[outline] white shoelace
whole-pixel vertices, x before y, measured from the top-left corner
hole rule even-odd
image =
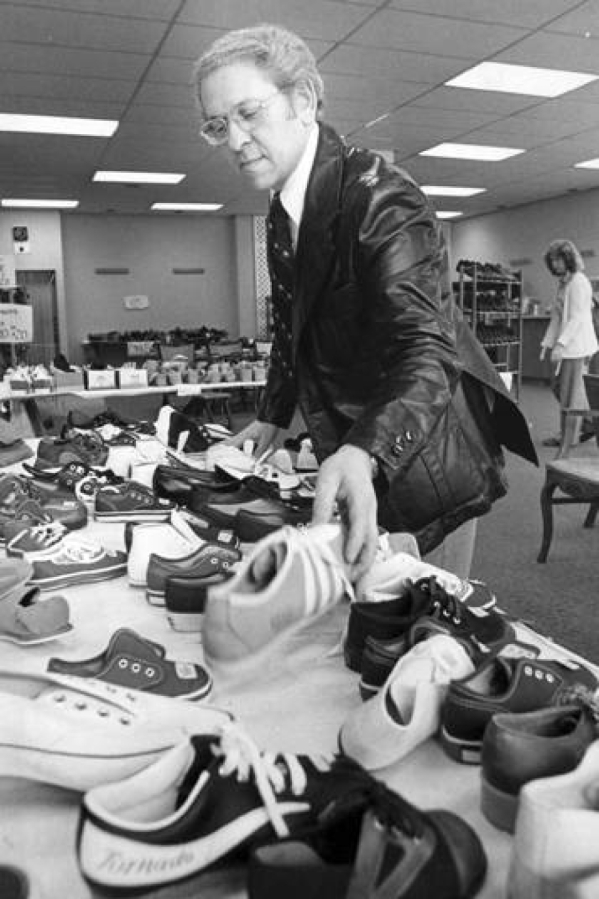
[[[297,756],[287,753],[260,752],[253,740],[235,723],[223,725],[220,743],[211,745],[214,755],[223,759],[218,771],[225,777],[236,772],[238,781],[246,782],[253,777],[273,828],[278,837],[282,838],[289,835],[289,830],[277,803],[277,794],[283,791],[286,785],[285,774],[280,765],[280,760],[283,759],[289,775],[291,791],[295,796],[300,796],[305,792],[307,785],[307,776]],[[323,755],[310,758],[320,770],[329,770],[333,757]]]

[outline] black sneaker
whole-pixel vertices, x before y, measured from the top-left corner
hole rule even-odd
[[[167,521],[176,507],[172,501],[157,497],[151,489],[140,483],[131,481],[120,485],[108,485],[99,489],[95,494],[95,517],[99,520],[107,520],[120,522],[135,521]]]
[[[271,841],[252,850],[248,870],[249,899],[366,899],[374,896],[441,899],[469,899],[475,895],[485,879],[487,860],[480,840],[472,828],[457,815],[443,810],[421,811],[360,768],[348,771],[347,792],[329,805],[320,816],[316,825],[283,840]]]
[[[571,660],[514,658],[499,655],[492,658],[467,678],[451,682],[442,708],[441,731],[441,743],[448,755],[455,760],[467,764],[480,764],[482,744],[486,727],[494,714],[526,712],[548,707],[553,704],[575,684],[596,691],[598,684],[597,677],[587,668]]]
[[[159,761],[129,779],[92,789],[84,796],[77,849],[81,871],[86,879],[99,887],[121,890],[149,889],[173,883],[198,874],[216,863],[247,859],[248,849],[260,843],[285,836],[313,823],[326,806],[346,793],[354,764],[328,756],[315,757],[260,752],[251,739],[234,725],[224,727],[221,736],[198,736],[166,753]]]

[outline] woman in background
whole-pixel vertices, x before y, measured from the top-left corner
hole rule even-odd
[[[599,348],[592,320],[592,307],[593,301],[591,284],[584,272],[584,265],[580,252],[570,240],[560,239],[550,243],[544,255],[546,265],[551,274],[559,281],[549,324],[541,343],[541,360],[549,349],[553,367],[552,390],[560,405],[560,435],[543,440],[543,446],[560,446],[565,424],[565,413],[568,408],[588,409],[584,380],[589,360]],[[580,438],[581,421],[577,418],[574,425],[573,442],[578,442]]]

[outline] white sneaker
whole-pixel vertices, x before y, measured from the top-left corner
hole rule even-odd
[[[450,636],[441,634],[418,643],[398,661],[378,694],[350,713],[340,730],[339,743],[344,754],[358,761],[368,770],[378,770],[399,761],[436,732],[439,728],[441,707],[450,681],[468,676],[474,672],[474,666],[465,648]]]
[[[531,781],[522,788],[516,824],[508,886],[508,899],[562,899],[566,894],[566,885],[599,869],[599,739],[590,746],[576,770],[565,774]]]
[[[239,674],[262,662],[277,644],[307,622],[325,614],[345,596],[353,597],[353,589],[342,559],[342,531],[340,525],[328,524],[300,530],[286,526],[268,535],[254,545],[232,578],[219,585],[209,589],[204,616],[203,635],[204,654],[208,664]]]
[[[0,776],[25,778],[79,791],[118,780],[139,771],[162,756],[167,750],[194,734],[218,732],[219,728],[232,720],[231,714],[221,708],[152,695],[119,687],[99,680],[49,673],[22,673],[0,670]]]
[[[405,552],[396,552],[384,561],[376,562],[356,586],[357,597],[359,601],[379,602],[396,598],[405,592],[410,583],[425,577],[435,576],[439,584],[449,593],[462,601],[466,601],[473,592],[472,584],[445,570],[429,564]]]
[[[147,583],[147,574],[150,556],[156,554],[169,559],[183,558],[199,548],[203,542],[189,525],[178,511],[174,511],[171,515],[169,522],[137,524],[133,529],[132,542],[127,561],[127,571],[129,583],[133,586],[145,587]]]

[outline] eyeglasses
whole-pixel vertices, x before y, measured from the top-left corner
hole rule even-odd
[[[218,146],[225,144],[228,139],[231,121],[233,122],[246,133],[251,133],[264,121],[266,108],[282,91],[278,89],[275,93],[262,100],[247,100],[234,107],[228,115],[210,118],[201,127],[199,133],[211,146]]]

